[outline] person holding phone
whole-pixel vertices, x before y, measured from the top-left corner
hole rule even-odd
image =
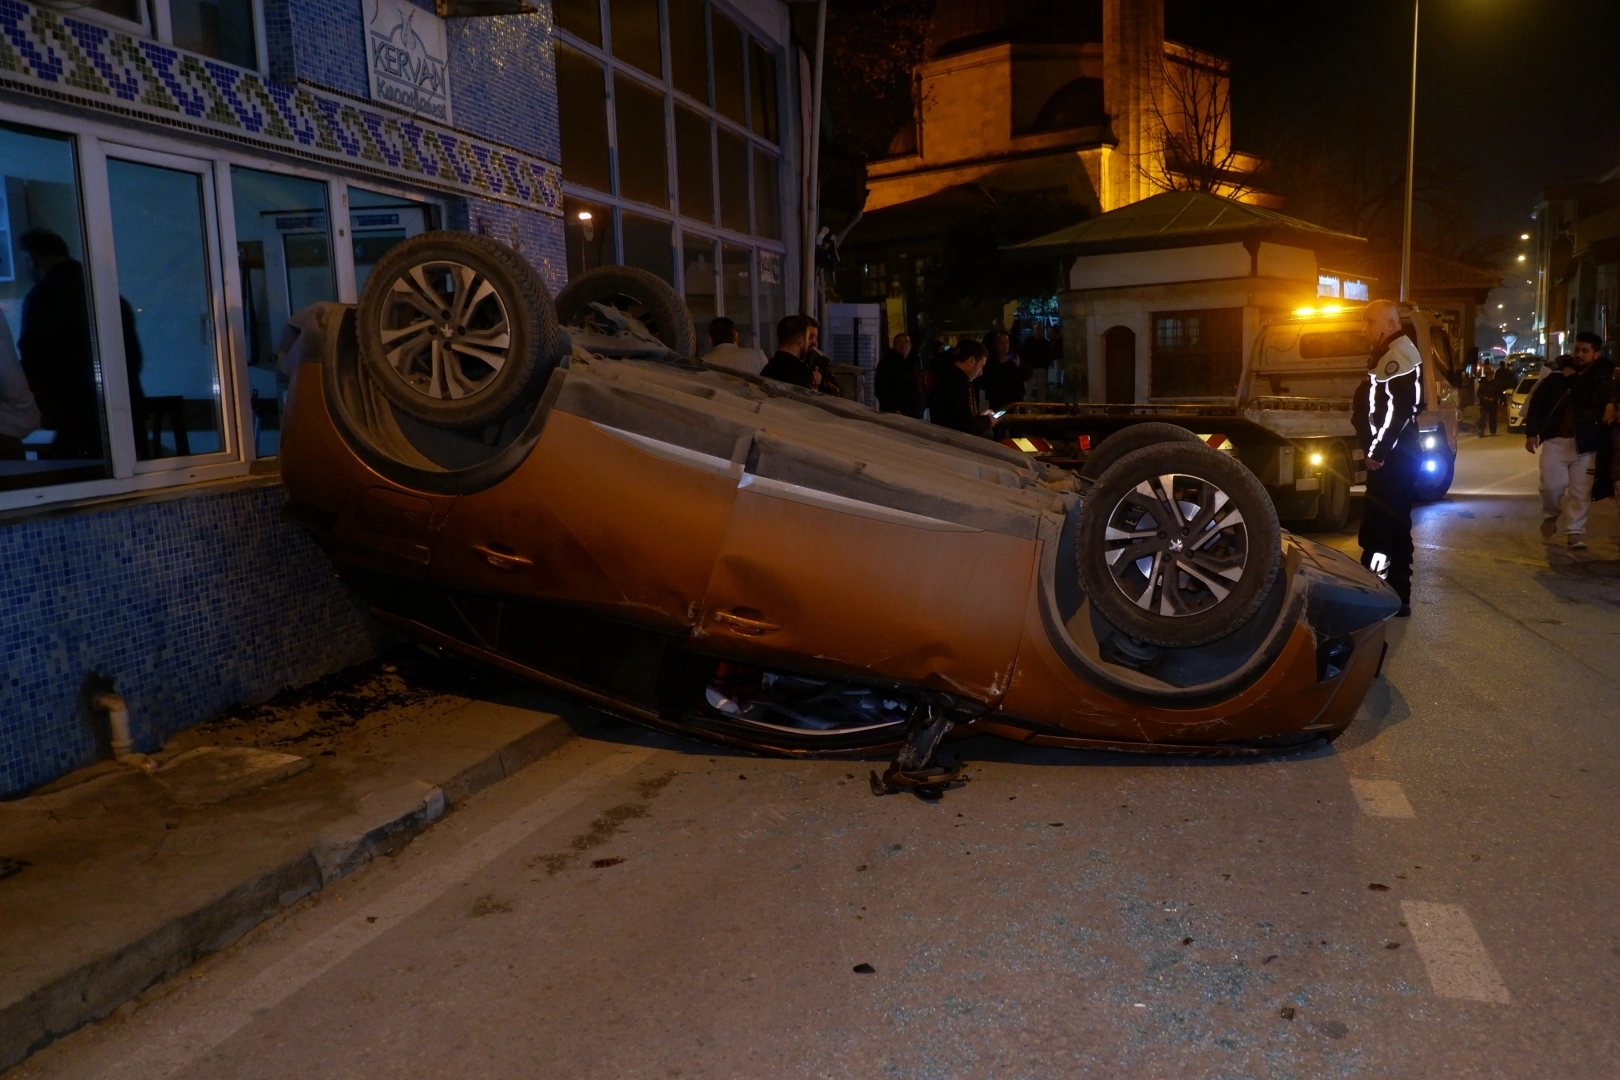
[[[985,435],[994,424],[994,414],[989,410],[978,410],[976,381],[983,372],[987,358],[984,346],[978,342],[966,339],[954,350],[949,363],[941,365],[937,372],[929,405],[932,423],[972,435]]]

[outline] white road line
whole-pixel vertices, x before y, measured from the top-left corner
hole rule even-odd
[[[442,863],[429,867],[264,970],[211,1007],[207,1007],[177,1027],[140,1046],[101,1075],[105,1078],[151,1078],[171,1075],[230,1038],[261,1013],[275,1007],[367,945],[423,909],[449,889],[488,865],[544,826],[590,797],[598,788],[647,760],[655,751],[649,747],[631,747],[619,751],[526,806],[471,841]]]
[[[1363,812],[1372,816],[1401,819],[1415,819],[1417,816],[1398,781],[1349,778],[1349,784]]]
[[[1503,1004],[1509,1001],[1508,991],[1464,909],[1459,906],[1419,901],[1402,901],[1401,907],[1434,991],[1442,996]]]

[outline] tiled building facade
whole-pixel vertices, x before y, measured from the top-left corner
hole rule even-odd
[[[71,9],[25,0],[0,1],[0,799],[19,795],[105,753],[105,718],[88,706],[93,690],[113,688],[128,700],[139,750],[232,704],[259,700],[375,654],[387,638],[315,547],[280,515],[279,418],[287,383],[276,362],[286,318],[312,301],[355,301],[375,260],[398,240],[435,227],[480,232],[517,248],[557,292],[573,267],[623,261],[652,268],[695,300],[699,317],[724,312],[749,327],[774,320],[796,293],[800,54],[790,51],[786,0],[534,0],[536,14],[439,19],[430,0],[90,0]],[[558,53],[598,66],[603,82],[574,91],[571,128],[559,101]],[[582,198],[598,209],[590,252],[569,248]],[[411,76],[406,109],[367,60],[402,56],[390,74]],[[642,139],[619,128],[634,96]],[[754,92],[747,106],[735,100],[742,79]],[[692,144],[693,117],[712,137]],[[605,172],[580,147],[608,154]]]

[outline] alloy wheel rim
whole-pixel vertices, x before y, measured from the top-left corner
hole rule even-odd
[[[477,394],[496,379],[511,355],[511,331],[507,308],[494,282],[475,268],[450,260],[436,260],[412,265],[391,282],[381,317],[380,337],[389,367],[409,386],[427,398],[444,401],[462,400]]]
[[[1234,501],[1216,483],[1188,474],[1166,473],[1141,482],[1124,495],[1111,511],[1105,528],[1104,556],[1113,584],[1138,609],[1165,617],[1182,618],[1203,614],[1224,602],[1243,577],[1249,546],[1248,527]]]

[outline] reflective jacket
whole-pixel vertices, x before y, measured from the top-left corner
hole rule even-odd
[[[1403,331],[1375,345],[1368,359],[1369,379],[1352,403],[1352,419],[1362,448],[1368,459],[1383,463],[1398,444],[1415,452],[1418,438],[1417,418],[1423,407],[1422,359],[1418,348]]]

